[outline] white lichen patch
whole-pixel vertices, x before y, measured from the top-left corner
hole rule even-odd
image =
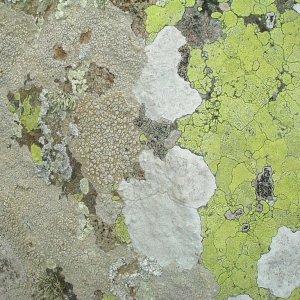
[[[293,8],[296,12],[300,14],[300,3],[298,3],[294,5]]]
[[[177,263],[181,268],[191,269],[197,262],[202,249],[201,225],[199,216],[196,208],[206,205],[215,190],[215,179],[201,156],[197,156],[176,146],[168,152],[164,161],[154,156],[152,151],[143,151],[140,157],[140,163],[145,172],[145,180],[141,181],[133,179],[120,182],[119,193],[125,201],[124,213],[126,222],[134,247],[146,256],[155,258],[161,266],[165,266],[173,262]]]
[[[283,298],[288,298],[294,289],[300,286],[300,231],[294,232],[290,229],[286,227],[281,227],[278,231],[277,235],[273,238],[270,246],[271,250],[260,258],[258,262],[258,286],[270,289],[270,290],[275,296]]]
[[[175,27],[167,26],[160,32],[154,42],[146,47],[146,52],[148,57],[148,61],[134,89],[136,97],[140,103],[144,103],[146,107],[146,115],[153,120],[158,120],[162,118],[173,121],[177,118],[191,113],[200,105],[202,100],[197,91],[191,88],[189,83],[187,82],[177,74],[177,67],[181,59],[178,49],[186,43],[186,39],[182,35]]]

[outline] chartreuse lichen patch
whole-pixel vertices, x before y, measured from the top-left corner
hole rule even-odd
[[[115,225],[116,234],[118,238],[122,243],[126,243],[127,244],[131,243],[131,240],[126,223],[125,222],[125,217],[122,215],[120,215],[117,219]]]
[[[31,153],[33,162],[37,164],[41,164],[43,162],[42,151],[41,147],[35,144],[32,144],[31,147]]]
[[[149,39],[150,41],[154,39],[159,32],[167,25],[175,25],[179,21],[180,21],[185,11],[185,7],[191,7],[195,5],[195,0],[168,0],[164,6],[154,5],[149,6],[145,11],[147,15],[146,24],[146,31],[150,34]]]
[[[22,126],[26,133],[32,133],[39,128],[40,124],[40,120],[41,104],[39,98],[39,96],[41,89],[33,87],[29,90],[21,89],[15,93],[10,92],[7,96],[10,103],[9,108],[10,111],[15,114],[15,118]]]
[[[177,124],[182,133],[179,142],[180,146],[202,155],[216,178],[217,190],[206,207],[198,209],[202,220],[203,244],[202,260],[208,269],[214,273],[220,287],[220,291],[217,299],[222,300],[230,296],[247,295],[254,299],[269,299],[271,291],[257,286],[257,263],[261,256],[268,251],[271,241],[280,227],[285,226],[294,230],[300,230],[299,200],[300,158],[299,146],[300,130],[300,41],[299,37],[300,17],[294,10],[287,10],[281,14],[277,10],[274,0],[263,1],[253,0],[232,0],[231,10],[222,12],[218,18],[222,23],[225,36],[210,44],[205,44],[202,49],[191,49],[191,56],[187,73],[192,86],[206,96],[206,101],[191,115],[180,119]],[[276,19],[273,29],[262,30],[254,23],[247,23],[243,18],[253,15],[259,15],[262,21],[269,12],[275,13]],[[290,299],[299,299],[299,289],[292,292]],[[262,179],[264,175],[268,177],[265,183]],[[242,212],[237,217],[235,212]]]

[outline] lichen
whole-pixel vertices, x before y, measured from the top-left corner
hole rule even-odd
[[[224,11],[217,17],[223,24],[226,36],[210,44],[205,44],[202,49],[191,48],[191,56],[187,74],[191,83],[206,99],[194,113],[179,120],[178,125],[182,133],[179,144],[183,147],[203,156],[215,176],[218,189],[206,207],[199,210],[203,225],[204,238],[203,242],[204,250],[201,257],[205,265],[215,274],[221,289],[217,299],[224,299],[230,296],[247,294],[254,299],[266,299],[271,291],[257,287],[257,261],[268,248],[279,227],[287,226],[296,230],[300,229],[299,217],[297,213],[298,199],[297,179],[299,175],[297,168],[300,159],[295,142],[298,135],[299,91],[299,55],[300,46],[297,32],[300,28],[300,19],[296,12],[289,10],[280,15],[274,1],[233,0],[230,11]],[[245,22],[244,18],[256,14],[265,19],[266,12],[273,12],[277,15],[274,27],[262,32],[257,24]],[[267,166],[272,168],[273,174],[268,184],[268,192],[263,196],[255,187],[255,180]],[[233,218],[228,215],[228,211],[232,213],[243,208],[243,215]],[[260,202],[261,198],[268,198],[267,201]]]
[[[131,243],[131,240],[126,223],[125,222],[125,217],[122,215],[120,215],[117,219],[115,224],[116,228],[116,233],[119,240],[123,243],[127,244]]]
[[[35,144],[32,144],[31,147],[31,153],[33,162],[37,164],[41,164],[43,162],[42,151],[41,147]]]
[[[183,0],[185,1],[177,0],[170,0],[163,6],[153,5],[147,8],[145,11],[147,15],[146,24],[146,30],[150,35],[148,39],[149,41],[153,40],[156,36],[165,26],[170,25],[175,25],[182,17],[184,13],[186,7],[191,7],[195,5],[195,0]]]

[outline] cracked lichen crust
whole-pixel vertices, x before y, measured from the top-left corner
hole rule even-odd
[[[81,99],[77,108],[79,136],[75,141],[72,148],[77,158],[82,164],[84,173],[101,187],[109,187],[113,184],[133,175],[134,171],[133,167],[136,161],[141,148],[139,141],[139,132],[135,127],[133,122],[138,115],[138,106],[130,99],[126,99],[121,92],[116,91],[107,93],[99,98],[90,96],[87,96]]]
[[[246,294],[255,299],[266,299],[271,294],[269,290],[257,287],[257,262],[263,253],[267,252],[269,246],[279,227],[286,226],[294,230],[300,229],[299,206],[299,177],[300,157],[298,149],[299,131],[300,66],[299,57],[300,45],[298,35],[300,28],[300,16],[294,11],[288,10],[281,14],[278,12],[275,1],[233,0],[230,9],[213,15],[222,22],[226,36],[210,44],[205,44],[202,49],[191,48],[191,55],[187,73],[191,83],[206,99],[193,115],[182,118],[178,123],[182,135],[179,141],[180,146],[203,156],[216,178],[217,190],[207,206],[199,210],[203,226],[203,252],[201,257],[204,263],[215,275],[220,286],[220,292],[217,298],[223,300],[230,296]],[[276,19],[273,28],[262,30],[257,24],[245,22],[244,17],[258,15],[262,20],[266,20],[266,13],[274,12]],[[244,214],[234,214],[242,210]]]
[[[198,264],[190,270],[184,270],[176,269],[172,266],[165,267],[161,275],[159,276],[153,276],[146,281],[142,282],[137,292],[137,299],[153,299],[157,300],[176,299],[199,299],[212,300],[218,291],[218,287],[212,275],[209,271],[199,264]]]
[[[146,116],[153,120],[166,119],[172,121],[186,114],[191,113],[199,106],[202,100],[197,91],[191,88],[188,82],[187,82],[177,74],[177,66],[180,62],[181,56],[178,49],[187,42],[180,32],[175,27],[167,26],[160,32],[154,42],[145,48],[148,57],[148,61],[138,81],[134,88],[134,92],[139,102],[145,104],[146,110]]]
[[[94,291],[100,289],[107,295],[111,294],[108,275],[109,265],[118,257],[134,257],[138,256],[129,247],[119,246],[106,252],[99,248],[95,234],[89,234],[81,238],[80,233],[87,230],[97,231],[88,225],[90,214],[83,206],[84,214],[80,209],[78,202],[68,195],[68,200],[60,187],[52,185],[46,186],[41,178],[37,178],[31,158],[40,163],[40,150],[33,145],[31,154],[27,147],[18,145],[11,137],[14,130],[13,112],[7,110],[7,96],[10,91],[16,92],[22,87],[29,90],[31,86],[42,87],[57,97],[62,87],[67,89],[62,92],[78,96],[78,102],[86,96],[99,99],[100,90],[94,92],[89,90],[103,81],[91,82],[89,74],[91,64],[97,62],[97,66],[103,68],[100,76],[108,77],[109,88],[112,74],[115,78],[113,84],[116,91],[122,90],[126,98],[132,96],[132,86],[139,76],[144,63],[145,57],[141,40],[137,39],[130,28],[131,18],[108,2],[105,11],[88,6],[83,9],[75,5],[66,8],[64,18],[57,20],[51,14],[40,29],[36,25],[33,17],[10,9],[1,3],[0,8],[0,33],[1,39],[0,64],[0,171],[0,235],[10,247],[22,266],[27,276],[23,283],[12,280],[12,288],[8,285],[7,299],[31,299],[37,275],[45,271],[46,263],[49,259],[59,266],[63,268],[66,281],[72,283],[75,293],[79,299],[94,299]],[[28,120],[33,111],[31,99],[26,101],[26,119],[23,123],[30,131],[24,130],[28,136],[40,130],[40,123],[35,122],[32,127]],[[53,110],[65,111],[71,102],[59,103],[52,105]],[[92,33],[90,40],[81,45],[81,35],[89,29]],[[84,74],[86,78],[87,90],[74,81],[80,82]],[[75,78],[68,70],[83,71],[86,67],[87,73],[77,72]],[[66,83],[67,79],[75,82],[74,90]],[[79,201],[87,195],[77,193]],[[24,102],[21,95],[16,94],[18,101]],[[100,240],[106,242],[106,237],[103,233]],[[67,119],[75,111],[67,113]],[[83,45],[86,52],[82,55]],[[139,147],[138,135],[135,136]],[[102,231],[106,231],[107,227],[103,226]],[[67,127],[62,129],[69,130],[68,121]],[[34,140],[35,145],[42,146]],[[67,187],[69,195],[71,188]],[[51,118],[51,113],[46,116]]]
[[[195,155],[176,146],[167,153],[164,161],[154,156],[152,151],[144,150],[140,156],[140,163],[145,172],[145,180],[140,181],[135,179],[127,181],[122,181],[119,187],[119,192],[125,202],[123,212],[133,246],[143,254],[156,259],[163,267],[175,261],[182,269],[190,269],[197,263],[199,254],[202,250],[201,239],[201,225],[199,216],[196,209],[207,204],[215,189],[215,182],[213,176],[201,157]]]
[[[270,289],[275,296],[283,298],[288,298],[294,289],[300,286],[300,251],[299,247],[300,241],[300,231],[294,232],[290,229],[286,227],[280,227],[275,237],[273,237],[270,247],[270,251],[261,257],[258,262],[258,286]]]

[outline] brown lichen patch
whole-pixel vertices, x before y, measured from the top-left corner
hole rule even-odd
[[[63,48],[62,46],[57,46],[53,48],[54,52],[54,59],[59,60],[65,60],[67,56],[67,54]]]
[[[107,68],[99,66],[95,63],[91,63],[88,70],[86,74],[86,80],[88,87],[87,91],[95,93],[102,94],[109,90],[113,86],[115,78],[115,75],[108,70]]]
[[[93,226],[97,244],[103,251],[107,252],[115,248],[117,243],[117,238],[114,225],[110,225],[104,222],[99,216],[92,214],[89,216],[92,227]]]
[[[138,108],[133,104],[129,103],[121,92],[112,92],[101,96],[100,98],[90,95],[83,98],[79,101],[76,112],[78,119],[79,136],[74,142],[73,152],[82,164],[84,174],[100,187],[110,189],[111,184],[120,182],[124,178],[129,177],[133,172],[133,167],[141,150],[141,146],[138,140],[138,132],[133,123],[138,114]]]
[[[177,70],[178,75],[184,79],[186,81],[188,81],[187,72],[187,70],[190,58],[190,48],[186,45],[185,45],[181,47],[180,46],[179,51],[181,55],[181,60],[179,64],[178,65],[178,72]]]
[[[80,39],[79,40],[80,44],[86,44],[90,42],[92,34],[92,32],[93,31],[89,30],[85,32],[84,32],[80,35]]]
[[[149,6],[156,3],[156,0],[112,0],[111,2],[116,6],[123,10],[123,11],[128,12],[132,15],[133,19],[132,25],[131,25],[133,32],[138,36],[142,35],[140,36],[146,37],[147,33],[145,27],[146,14],[144,10]]]
[[[197,5],[191,8],[187,8],[181,20],[176,26],[186,38],[190,46],[195,47],[202,48],[205,43],[212,43],[216,41],[219,37],[223,35],[223,32],[221,27],[221,23],[217,20],[211,18],[210,15],[212,9],[211,4],[205,2],[202,7],[204,11],[200,12],[197,9]]]

